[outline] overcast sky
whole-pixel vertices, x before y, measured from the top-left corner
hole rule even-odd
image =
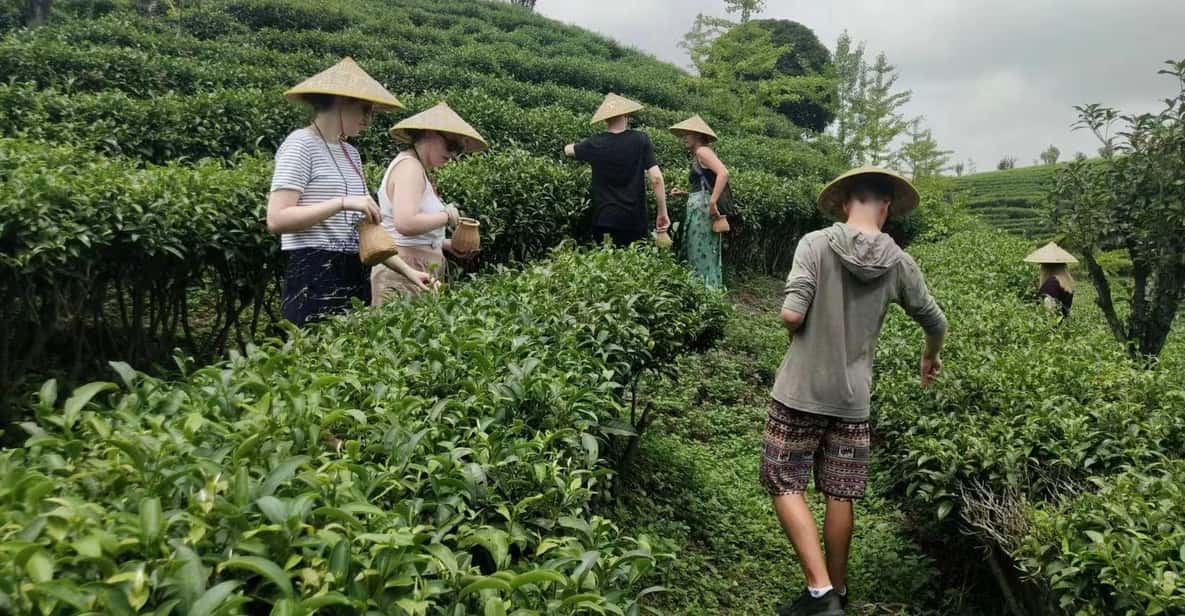
[[[871,57],[882,50],[901,75],[897,85],[913,91],[913,99],[904,110],[910,116],[924,115],[938,142],[959,160],[973,159],[980,171],[991,169],[1005,155],[1017,156],[1018,165],[1030,165],[1050,143],[1060,147],[1063,160],[1082,150],[1094,156],[1098,144],[1089,133],[1069,130],[1076,117],[1072,105],[1097,102],[1131,113],[1161,109],[1159,101],[1175,93],[1171,78],[1156,75],[1164,60],[1185,58],[1185,0],[866,0],[769,0],[761,17],[791,19],[810,27],[833,52],[837,36],[846,28],[855,41],[865,41]],[[724,16],[723,0],[538,0],[536,10],[541,14],[598,32],[684,67],[688,58],[676,45],[699,12]]]

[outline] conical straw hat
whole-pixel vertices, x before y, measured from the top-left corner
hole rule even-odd
[[[705,136],[710,143],[716,141],[718,137],[705,121],[697,114],[671,127],[668,129],[678,137],[683,133],[695,133]]]
[[[1078,263],[1077,259],[1072,255],[1060,247],[1054,241],[1049,243],[1025,257],[1024,261],[1029,263],[1050,264],[1054,264],[1058,263],[1067,264]]]
[[[445,101],[429,109],[402,120],[389,130],[391,137],[402,143],[409,144],[413,143],[414,139],[410,131],[417,130],[431,130],[448,133],[459,136],[463,139],[465,152],[470,153],[484,150],[488,148],[488,144],[480,134],[445,103]]]
[[[918,206],[920,199],[918,192],[910,182],[898,173],[869,165],[865,165],[842,174],[826,186],[819,195],[818,206],[823,212],[838,219],[842,219],[844,202],[847,198],[850,185],[859,177],[869,175],[880,175],[891,180],[894,187],[890,209],[890,216],[902,216],[909,213]]]
[[[645,107],[642,104],[611,92],[606,97],[593,116],[590,122],[592,124],[639,111]]]
[[[289,100],[300,102],[305,94],[322,94],[353,98],[374,103],[377,110],[383,111],[402,110],[406,107],[392,94],[357,65],[352,58],[346,57],[337,64],[307,79],[284,93]]]

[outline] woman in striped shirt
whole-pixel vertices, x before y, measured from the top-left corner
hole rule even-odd
[[[364,218],[376,223],[381,221],[379,209],[369,192],[357,149],[344,141],[369,127],[373,112],[403,109],[403,104],[347,57],[335,66],[311,78],[285,93],[289,99],[312,105],[315,115],[311,125],[292,132],[278,149],[267,210],[268,231],[281,235],[281,246],[287,257],[281,312],[285,318],[299,326],[348,310],[353,297],[370,303],[369,268],[360,262],[357,226]],[[414,271],[397,256],[386,261],[389,265],[422,286],[431,281],[427,273]]]

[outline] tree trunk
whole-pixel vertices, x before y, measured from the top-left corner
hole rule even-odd
[[[1154,281],[1151,304],[1147,307],[1146,328],[1137,340],[1139,353],[1145,358],[1150,359],[1159,356],[1165,345],[1185,293],[1185,264],[1177,264],[1159,271]]]
[[[30,0],[30,25],[37,26],[44,25],[48,18],[51,0]]]
[[[1105,273],[1094,257],[1092,248],[1083,248],[1083,259],[1087,267],[1090,278],[1097,294],[1096,302],[1102,311],[1114,336],[1121,344],[1128,345],[1128,337],[1123,325],[1116,314],[1113,302],[1111,289]]]
[[[1132,258],[1133,265],[1132,274],[1134,281],[1128,320],[1126,345],[1129,353],[1134,360],[1141,360],[1146,357],[1141,348],[1149,333],[1154,329],[1149,321],[1150,314],[1147,300],[1148,292],[1148,281],[1151,269],[1145,257],[1129,246],[1128,251]]]

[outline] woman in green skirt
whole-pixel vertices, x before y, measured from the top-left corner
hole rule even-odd
[[[669,129],[677,136],[692,154],[688,191],[672,188],[670,196],[688,195],[685,220],[681,234],[683,238],[683,249],[691,266],[703,279],[710,289],[723,289],[722,260],[722,234],[715,231],[712,223],[721,217],[718,205],[729,178],[729,172],[710,146],[718,137],[699,115],[695,115]]]

